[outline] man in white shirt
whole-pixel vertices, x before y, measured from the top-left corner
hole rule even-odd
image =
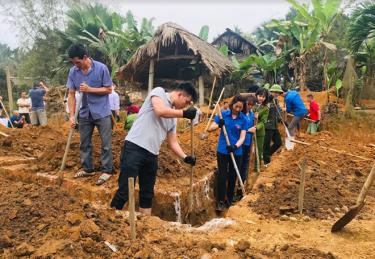
[[[19,111],[21,117],[24,116],[25,120],[25,121],[27,124],[31,124],[30,116],[31,100],[27,95],[26,92],[21,92],[21,99],[20,97],[17,101],[17,106],[19,107],[18,111]]]
[[[109,100],[110,108],[114,119],[115,117],[116,121],[117,122],[118,122],[120,118],[119,116],[120,108],[120,99],[119,95],[115,90],[116,85],[113,85],[112,92],[113,93],[109,94]]]

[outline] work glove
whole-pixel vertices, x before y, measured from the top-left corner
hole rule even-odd
[[[226,148],[229,153],[232,153],[237,149],[239,148],[234,144],[232,145],[228,145]]]
[[[218,124],[219,128],[224,128],[222,127],[226,124],[225,123],[224,119],[219,119],[219,123]]]
[[[195,166],[196,162],[196,157],[194,156],[187,156],[184,158],[184,162],[193,166]]]
[[[185,110],[183,110],[183,118],[186,118],[192,120],[196,117],[197,110],[195,109],[197,108],[191,107]]]

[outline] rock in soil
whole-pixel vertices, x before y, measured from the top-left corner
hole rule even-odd
[[[250,248],[250,242],[246,240],[241,239],[234,247],[237,251],[238,251],[244,252],[245,251],[249,248]]]

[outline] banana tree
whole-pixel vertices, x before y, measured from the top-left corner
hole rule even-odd
[[[252,70],[253,65],[255,65],[262,71],[264,80],[270,83],[277,83],[277,71],[284,62],[284,57],[278,57],[271,53],[263,55],[259,55],[253,54],[248,57],[240,62],[233,55],[232,61],[236,69],[235,74],[241,78],[246,78]]]
[[[336,47],[334,44],[328,43],[325,40],[332,28],[335,19],[340,7],[342,0],[311,0],[313,8],[312,12],[309,12],[308,6],[300,4],[295,0],[287,0],[298,12],[301,17],[311,26],[315,27],[316,31],[320,38],[316,41],[317,46],[324,47],[323,70],[323,89],[329,90],[328,80],[327,75],[327,69],[328,59],[327,55],[329,50],[335,51]],[[327,97],[329,102],[329,95],[327,90]]]

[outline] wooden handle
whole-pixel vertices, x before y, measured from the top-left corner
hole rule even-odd
[[[366,181],[362,188],[362,189],[358,198],[357,201],[356,205],[360,205],[364,200],[369,190],[375,179],[375,163],[374,163],[370,173],[368,176]]]
[[[131,240],[135,240],[136,239],[136,235],[135,216],[135,206],[134,187],[134,179],[133,177],[129,177],[128,179],[129,201],[129,220],[131,231]]]
[[[224,86],[220,94],[216,104],[208,121],[206,126],[204,130],[204,132],[207,132],[208,128],[213,117],[217,108],[218,107],[223,94],[225,89],[225,88]]]
[[[208,109],[210,110],[212,99],[213,94],[216,82],[216,77],[215,75],[214,79],[211,92],[209,102]]]
[[[193,183],[194,167],[195,166],[191,165],[190,183],[189,203],[189,211],[192,212],[193,208]],[[193,120],[191,120],[191,127],[190,131],[191,135],[191,156],[194,156],[194,129]]]
[[[244,185],[235,160],[233,152],[230,152],[230,156],[232,161],[238,178],[243,194],[244,195],[246,195],[246,191],[244,187]],[[226,129],[225,124],[222,129],[226,140],[227,145],[230,145],[230,143]],[[222,113],[220,109],[218,113],[220,118],[221,120],[222,118]]]

